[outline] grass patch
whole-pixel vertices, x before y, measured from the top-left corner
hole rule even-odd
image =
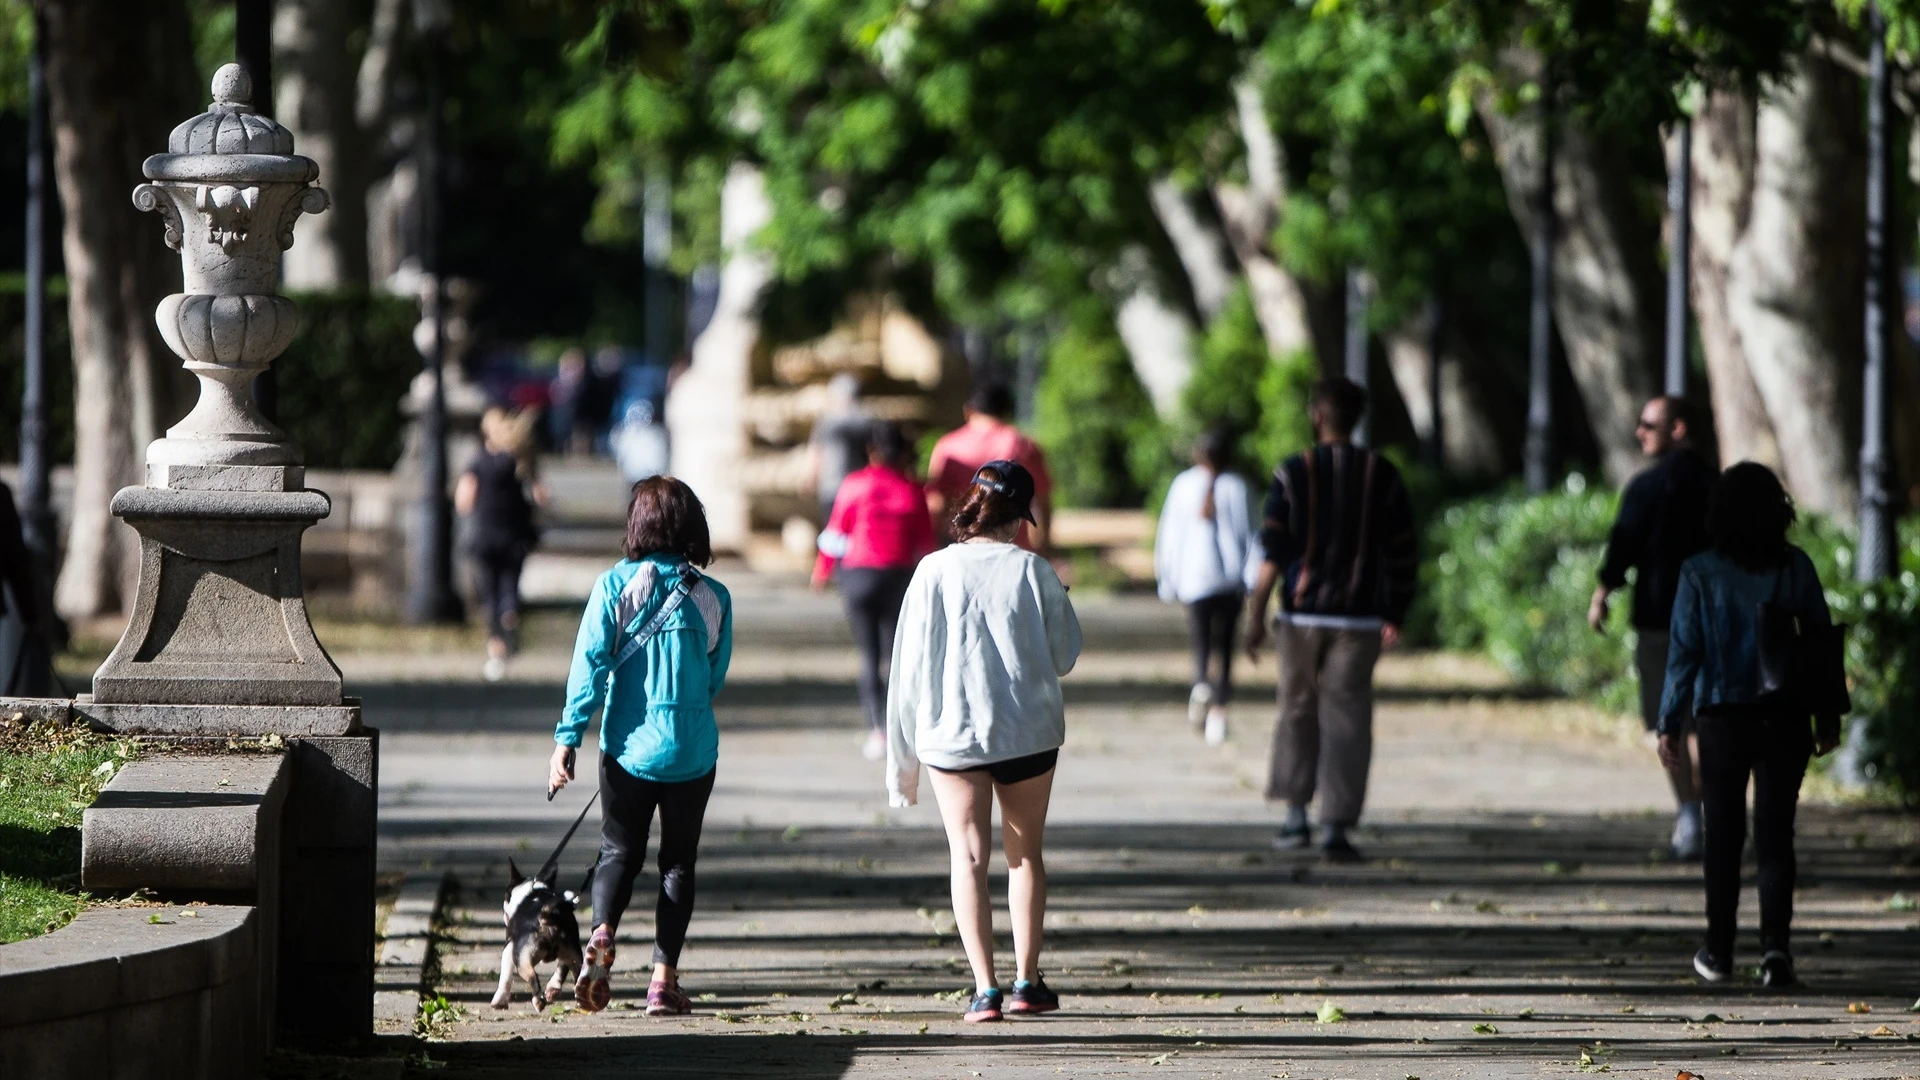
[[[121,765],[135,752],[131,743],[95,736],[82,725],[69,727],[0,717],[0,945],[60,929],[80,912],[88,897],[78,889],[81,845],[79,828],[82,814]]]

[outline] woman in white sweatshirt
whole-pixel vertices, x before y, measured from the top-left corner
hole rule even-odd
[[[1232,695],[1232,668],[1236,631],[1247,591],[1247,569],[1260,561],[1248,486],[1242,478],[1228,470],[1232,444],[1224,432],[1216,430],[1203,435],[1194,448],[1194,466],[1175,477],[1162,508],[1155,544],[1155,565],[1161,599],[1183,604],[1188,612],[1194,671],[1188,718],[1212,746],[1226,742],[1228,731],[1226,707]]]
[[[1059,998],[1045,985],[1038,967],[1047,887],[1041,846],[1058,750],[1065,738],[1060,678],[1073,669],[1081,647],[1080,628],[1065,589],[1049,563],[1013,543],[1023,522],[1032,522],[1033,477],[1021,464],[996,460],[979,468],[950,523],[956,543],[922,560],[909,587],[896,634],[888,703],[888,789],[893,806],[915,805],[922,761],[930,767],[931,784],[949,840],[954,914],[977,986],[964,1018],[971,1022],[1000,1020],[1004,1013],[1035,1014],[1056,1010]],[[992,807],[997,796],[1001,808],[1017,975],[1010,995],[1002,996],[995,974],[987,877]]]

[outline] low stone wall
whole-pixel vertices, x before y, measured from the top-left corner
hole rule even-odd
[[[53,934],[0,948],[0,1076],[37,1080],[111,1080],[122,1077],[239,1078],[256,1076],[266,1047],[261,995],[261,919],[255,907],[238,905],[183,908],[94,908]]]

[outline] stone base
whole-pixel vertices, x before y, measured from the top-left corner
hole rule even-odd
[[[315,638],[306,614],[300,575],[300,542],[303,531],[331,511],[326,496],[318,492],[210,491],[127,488],[117,494],[111,508],[141,535],[142,557],[139,586],[127,632],[93,678],[96,704],[340,706],[342,675]]]
[[[284,1041],[302,1046],[333,1049],[372,1037],[373,1025],[378,731],[363,728],[359,735],[299,739],[293,744],[293,785],[286,805],[283,834],[282,909],[278,974],[279,1030]]]
[[[181,705],[144,705],[99,703],[87,694],[74,699],[72,712],[96,729],[126,735],[172,735],[256,737],[273,734],[288,738],[349,735],[361,732],[358,699],[344,699],[340,706]]]

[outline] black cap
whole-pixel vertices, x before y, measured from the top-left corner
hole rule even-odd
[[[1037,526],[1031,506],[1035,493],[1035,482],[1032,475],[1023,465],[1011,460],[995,460],[983,464],[973,477],[972,482],[1013,501],[1019,507],[1024,520]],[[982,474],[987,470],[994,470],[1001,479],[995,480],[986,478]]]

